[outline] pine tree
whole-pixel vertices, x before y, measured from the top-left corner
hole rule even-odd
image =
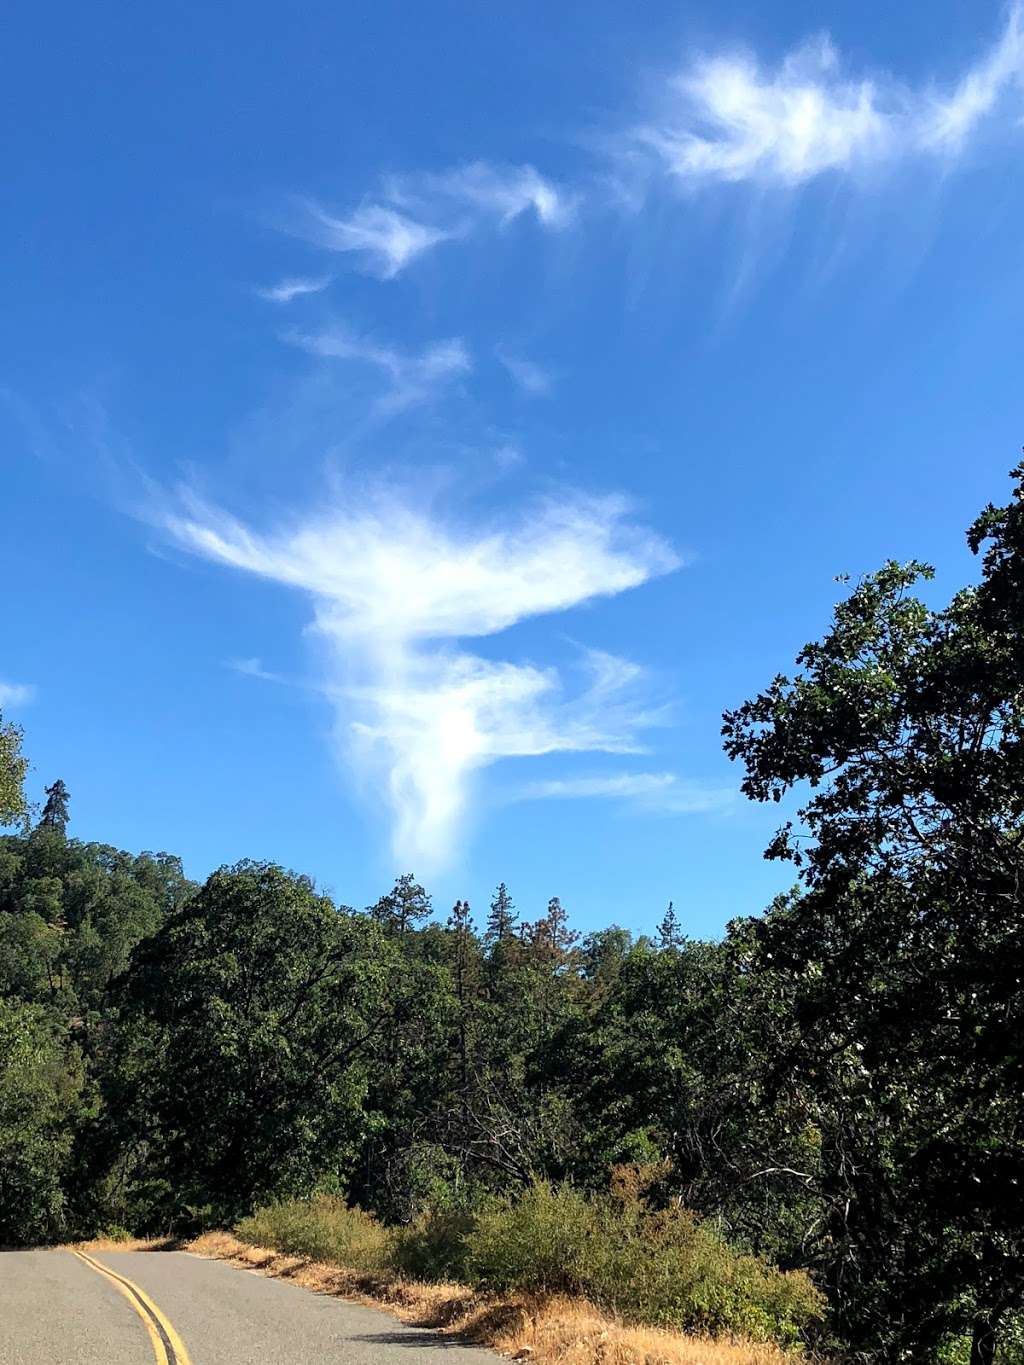
[[[446,924],[453,937],[453,954],[452,965],[456,998],[458,1002],[458,1045],[460,1078],[464,1103],[468,1086],[469,1064],[469,1014],[473,996],[475,957],[474,949],[476,945],[471,910],[468,901],[461,900],[456,902]]]
[[[549,900],[546,914],[530,928],[530,941],[539,957],[548,959],[551,967],[557,970],[567,965],[572,957],[580,936],[569,928],[568,915],[557,896]]]
[[[665,915],[658,927],[659,941],[659,946],[662,950],[679,948],[684,944],[685,936],[680,927],[679,921],[672,902],[670,901]]]
[[[391,891],[381,898],[369,910],[370,915],[390,932],[403,934],[416,927],[419,922],[428,918],[432,912],[431,898],[421,885],[417,883],[411,873],[399,877]]]
[[[64,834],[69,818],[68,806],[70,795],[62,779],[57,779],[53,784],[45,789],[47,798],[38,827],[57,831]]]
[[[489,911],[485,934],[485,941],[489,946],[515,936],[518,919],[513,903],[504,881],[496,889]]]

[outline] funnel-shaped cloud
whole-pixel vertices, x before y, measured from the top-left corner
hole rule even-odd
[[[360,777],[386,791],[392,812],[394,852],[404,861],[435,866],[449,859],[462,827],[472,775],[497,759],[573,751],[636,752],[639,731],[659,718],[643,700],[644,676],[639,666],[595,650],[581,657],[582,684],[569,690],[555,668],[487,658],[468,652],[457,642],[496,634],[521,621],[622,592],[676,567],[679,559],[658,536],[630,522],[621,499],[572,497],[547,501],[499,527],[456,526],[388,495],[368,505],[336,508],[262,535],[224,512],[191,501],[164,521],[178,544],[203,557],[304,591],[312,598],[314,626],[324,646],[325,689],[336,703],[342,754]]]

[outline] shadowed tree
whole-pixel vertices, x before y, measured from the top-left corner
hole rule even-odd
[[[64,834],[69,820],[69,812],[68,808],[70,795],[62,779],[58,779],[50,786],[45,788],[46,800],[39,823],[40,828],[52,830]]]
[[[910,590],[933,573],[926,565],[890,563],[861,582],[837,608],[828,634],[800,652],[796,677],[777,677],[765,692],[724,717],[725,751],[745,764],[744,793],[758,801],[778,801],[795,787],[808,795],[797,821],[783,825],[766,854],[796,864],[804,885],[755,927],[757,951],[745,970],[765,983],[766,999],[788,995],[796,1029],[768,1067],[765,1095],[794,1094],[820,1136],[820,1169],[810,1172],[826,1204],[818,1246],[839,1330],[850,1344],[886,1360],[932,1361],[944,1335],[964,1330],[973,1338],[971,1365],[991,1365],[1002,1319],[1024,1300],[1024,814],[1024,467],[1020,465],[1010,505],[987,508],[967,532],[971,550],[983,554],[981,582],[956,594],[944,610],[933,610]]]

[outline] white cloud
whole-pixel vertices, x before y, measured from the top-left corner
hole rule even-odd
[[[394,278],[416,258],[441,243],[450,240],[458,234],[455,230],[436,227],[418,221],[385,204],[369,201],[362,204],[347,218],[335,217],[314,201],[305,201],[305,212],[295,228],[297,234],[332,252],[357,254],[362,257],[370,270],[386,279]]]
[[[546,229],[561,229],[573,219],[577,200],[530,166],[496,166],[479,160],[445,172],[390,177],[382,183],[378,193],[367,198],[348,216],[335,216],[313,199],[302,200],[299,213],[288,225],[291,232],[330,252],[351,253],[362,259],[369,271],[385,279],[393,279],[415,260],[440,244],[465,238],[489,219],[506,225],[530,211]]]
[[[420,352],[404,352],[337,325],[315,333],[290,332],[285,334],[285,341],[320,357],[358,362],[382,371],[389,381],[389,393],[377,405],[378,411],[394,413],[431,398],[448,383],[472,370],[471,358],[463,342],[456,338],[433,343]]]
[[[561,228],[571,222],[576,210],[576,197],[542,176],[532,165],[498,166],[477,160],[444,173],[391,182],[396,198],[433,196],[446,197],[507,223],[532,210],[541,224],[549,228]]]
[[[497,350],[498,359],[515,382],[527,395],[534,397],[546,396],[551,392],[553,384],[552,375],[540,365],[529,359],[506,352],[502,347]]]
[[[844,75],[841,59],[827,35],[809,42],[787,56],[775,70],[767,70],[753,55],[702,56],[673,79],[659,116],[633,132],[629,140],[633,152],[646,150],[665,173],[689,185],[713,181],[750,181],[794,187],[826,172],[854,173],[913,155],[957,152],[1024,71],[1024,36],[1019,3],[1010,9],[1005,30],[993,50],[966,74],[947,98],[888,79]]]
[[[628,773],[550,780],[530,785],[523,790],[523,796],[530,799],[611,799],[637,804],[646,810],[678,814],[700,813],[724,809],[734,801],[736,792],[731,788],[687,781],[670,772],[653,773]]]
[[[30,704],[35,698],[36,690],[33,685],[12,683],[0,680],[0,707],[17,707]]]
[[[289,277],[272,286],[256,288],[255,292],[261,298],[269,302],[288,303],[298,297],[321,292],[329,286],[333,278],[327,275],[316,277]]]
[[[1006,89],[1014,83],[1020,84],[1024,73],[1024,11],[1018,3],[1009,10],[1005,32],[987,58],[966,74],[950,98],[936,100],[924,121],[922,140],[926,146],[947,150],[959,150],[966,138],[985,117],[993,112]]]
[[[337,707],[342,752],[370,787],[386,791],[392,812],[394,850],[404,863],[436,865],[450,858],[463,825],[473,774],[500,759],[561,752],[638,752],[638,733],[661,718],[644,703],[645,677],[636,665],[597,651],[580,656],[584,684],[571,692],[556,669],[472,655],[456,642],[468,638],[494,635],[527,618],[572,607],[626,590],[677,566],[679,560],[659,537],[629,522],[621,500],[571,497],[528,508],[515,524],[507,516],[499,527],[450,524],[393,496],[380,495],[374,502],[320,513],[263,536],[223,512],[192,502],[164,520],[178,544],[203,557],[306,591],[312,598],[315,631],[323,644],[326,667],[325,690]]]
[[[257,657],[241,659],[227,660],[227,667],[245,676],[289,686],[295,686],[292,680],[284,676],[265,669],[261,659]]]

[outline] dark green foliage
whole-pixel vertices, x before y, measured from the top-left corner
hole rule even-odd
[[[837,1327],[845,1339],[892,1358],[928,1359],[949,1332],[964,1328],[975,1337],[974,1362],[990,1360],[1002,1317],[1024,1298],[1024,911],[1024,509],[1021,466],[1012,504],[985,512],[969,531],[971,549],[984,552],[981,583],[958,593],[944,611],[933,611],[910,593],[926,566],[891,564],[862,582],[837,609],[831,631],[801,653],[797,678],[778,677],[764,694],[725,717],[726,750],[745,763],[747,795],[777,800],[797,783],[811,788],[798,828],[783,826],[768,855],[792,860],[802,872],[804,890],[753,929],[751,962],[769,1002],[785,991],[795,1021],[788,1049],[765,1058],[765,1085],[777,1097],[787,1085],[820,1134],[821,1160],[808,1177],[823,1201],[817,1252],[832,1291]]]
[[[684,938],[674,906],[673,902],[669,901],[666,913],[658,927],[658,946],[663,949],[670,949],[678,947],[683,943]]]
[[[118,994],[120,1040],[105,1088],[110,1110],[120,1115],[135,1180],[146,1180],[152,1202],[147,1217],[168,1226],[234,1220],[263,1199],[309,1192],[325,1172],[347,1172],[369,1121],[364,1109],[368,1066],[375,1044],[394,1022],[393,951],[368,919],[339,911],[306,880],[271,865],[247,863],[217,873],[138,949]]]
[[[369,910],[371,917],[390,933],[403,934],[427,920],[432,912],[431,899],[422,886],[416,882],[412,874],[404,874],[399,877],[391,891],[377,901]]]
[[[0,999],[0,1245],[29,1244],[58,1238],[65,1229],[65,1187],[72,1139],[69,1119],[73,1112],[82,1080],[77,1053],[63,1043],[53,1021],[43,1008]]]
[[[78,1032],[87,1031],[101,1013],[110,981],[126,968],[134,944],[157,929],[165,915],[183,901],[191,889],[178,859],[165,854],[130,855],[107,846],[68,840],[57,830],[41,826],[27,836],[0,836],[0,995],[43,1004],[61,1013]]]
[[[58,779],[50,786],[45,788],[46,799],[40,820],[40,828],[64,834],[70,817],[68,808],[70,795],[62,779]]]
[[[518,924],[518,916],[506,885],[503,881],[497,888],[488,913],[485,936],[485,942],[489,947],[512,938],[516,932]]]

